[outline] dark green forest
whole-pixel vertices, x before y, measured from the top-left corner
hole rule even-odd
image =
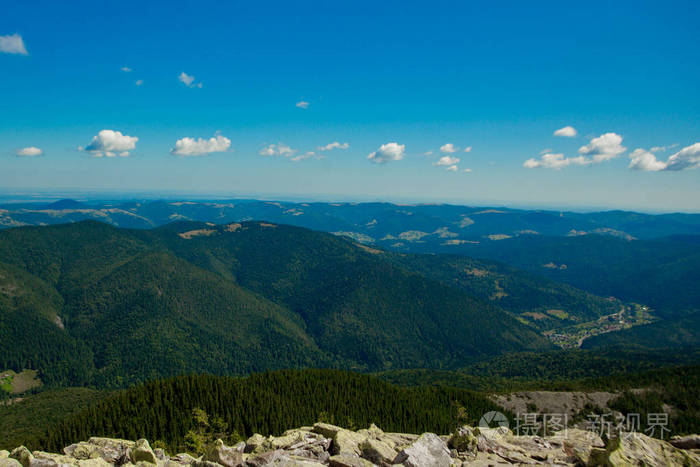
[[[395,386],[371,376],[334,370],[283,370],[238,378],[201,375],[158,380],[118,392],[49,429],[47,433],[27,444],[49,450],[60,450],[63,446],[94,436],[108,436],[129,439],[145,438],[162,442],[174,451],[185,449],[185,435],[196,426],[191,416],[194,408],[202,409],[212,418],[218,418],[227,428],[227,432],[246,437],[256,433],[278,435],[290,428],[309,425],[322,420],[353,429],[368,427],[372,422],[386,431],[417,433],[428,431],[447,434],[461,423],[475,424],[484,412],[501,409],[484,396],[462,389],[429,387],[412,388]]]

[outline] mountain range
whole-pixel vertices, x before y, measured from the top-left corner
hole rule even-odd
[[[92,384],[102,387],[118,387],[152,378],[196,371],[233,375],[269,369],[296,367],[336,367],[368,371],[402,368],[457,368],[479,359],[514,351],[553,349],[541,331],[590,320],[616,311],[622,302],[601,297],[496,263],[460,257],[404,254],[372,248],[342,236],[266,222],[217,224],[183,221],[148,230],[124,229],[93,221],[51,226],[13,228],[0,231],[0,368],[38,368],[48,384]],[[566,316],[540,323],[528,317],[549,309],[567,310]]]

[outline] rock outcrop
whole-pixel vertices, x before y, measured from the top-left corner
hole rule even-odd
[[[640,434],[631,434],[612,439],[606,443],[594,433],[577,429],[570,429],[546,437],[514,435],[508,428],[475,428],[464,426],[446,437],[431,433],[415,434],[387,433],[375,426],[355,431],[324,423],[318,423],[313,426],[289,430],[277,437],[256,434],[233,446],[227,446],[220,440],[210,443],[199,458],[185,453],[170,456],[161,449],[152,449],[146,439],[134,441],[96,437],[65,447],[63,455],[36,451],[32,452],[22,446],[10,451],[0,451],[0,467],[181,467],[185,466],[200,467],[369,467],[397,465],[407,467],[447,467],[528,465],[591,466],[625,467],[630,466],[700,466],[700,452],[697,435],[674,438],[670,443]]]

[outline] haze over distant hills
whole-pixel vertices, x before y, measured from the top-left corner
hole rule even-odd
[[[82,202],[69,199],[46,203],[12,203],[0,204],[0,227],[53,224],[92,219],[128,228],[150,228],[181,220],[223,223],[247,220],[262,220],[332,232],[343,232],[365,242],[373,242],[389,246],[405,246],[412,243],[426,243],[448,246],[460,246],[462,240],[481,241],[532,235],[563,236],[580,236],[592,234],[608,235],[625,239],[646,239],[674,235],[691,235],[700,233],[700,214],[677,213],[652,215],[626,211],[608,211],[584,213],[561,211],[511,209],[503,207],[477,207],[443,204],[425,204],[286,202],[253,200],[175,201],[129,201],[119,202],[90,201]]]

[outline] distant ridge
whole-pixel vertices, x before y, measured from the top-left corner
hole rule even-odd
[[[43,208],[48,209],[56,210],[75,209],[86,208],[87,206],[85,204],[72,199],[62,199],[48,204]]]

